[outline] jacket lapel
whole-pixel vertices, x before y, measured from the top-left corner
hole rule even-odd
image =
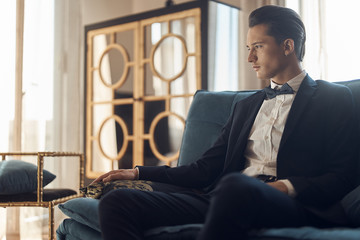
[[[234,150],[231,155],[230,161],[227,161],[227,164],[225,164],[225,169],[242,169],[244,162],[238,160],[243,156],[244,156],[244,152],[249,134],[252,127],[255,119],[260,108],[265,98],[266,93],[262,90],[253,95],[253,96],[248,98],[247,106],[251,106],[248,109],[246,114],[244,114],[244,118],[246,118],[243,125],[241,126],[241,130],[236,141],[235,145]]]
[[[300,121],[302,115],[315,92],[317,88],[317,84],[316,83],[312,78],[307,75],[300,86],[298,93],[297,93],[293,103],[287,119],[282,137],[279,148],[279,152],[280,152],[282,147],[294,129],[297,125],[298,121]]]

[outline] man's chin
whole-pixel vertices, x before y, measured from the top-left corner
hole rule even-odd
[[[267,77],[258,73],[257,74],[257,78],[260,80],[264,81],[268,81],[271,79]]]

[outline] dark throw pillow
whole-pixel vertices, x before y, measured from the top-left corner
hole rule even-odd
[[[37,166],[33,164],[26,162],[18,160],[5,160],[0,162],[0,195],[8,195],[24,193],[32,192],[37,190]],[[43,186],[45,186],[55,179],[56,176],[50,172],[44,169],[43,174]]]

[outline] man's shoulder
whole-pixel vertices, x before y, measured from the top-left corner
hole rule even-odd
[[[351,96],[352,94],[350,89],[346,86],[342,84],[335,83],[323,80],[316,80],[316,81],[318,92],[332,97],[342,95],[347,95]]]
[[[332,110],[341,108],[354,107],[354,97],[350,88],[342,84],[330,82],[322,80],[316,80],[317,88],[317,89],[314,100],[317,102],[321,104],[323,103],[330,107]]]
[[[328,89],[338,89],[342,90],[349,89],[347,86],[340,84],[331,82],[324,80],[315,80],[315,81],[318,86],[318,88],[323,89],[321,88]]]

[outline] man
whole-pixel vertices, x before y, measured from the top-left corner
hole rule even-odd
[[[249,230],[266,227],[294,227],[308,225],[322,227],[346,224],[346,218],[338,201],[354,187],[355,167],[357,154],[354,139],[355,119],[351,92],[348,88],[321,81],[314,81],[303,71],[300,63],[304,55],[305,33],[304,25],[297,14],[290,9],[273,6],[266,6],[253,11],[249,18],[249,28],[247,42],[249,53],[248,60],[252,65],[259,79],[270,80],[271,86],[237,103],[232,114],[214,145],[197,161],[190,165],[173,168],[165,167],[140,167],[128,170],[115,170],[101,176],[94,181],[109,181],[117,179],[142,179],[168,183],[185,187],[207,189],[203,195],[190,192],[173,193],[145,192],[125,189],[111,191],[100,202],[100,223],[104,239],[143,239],[143,232],[152,227],[206,222],[197,239],[203,240],[220,239],[245,239]]]

